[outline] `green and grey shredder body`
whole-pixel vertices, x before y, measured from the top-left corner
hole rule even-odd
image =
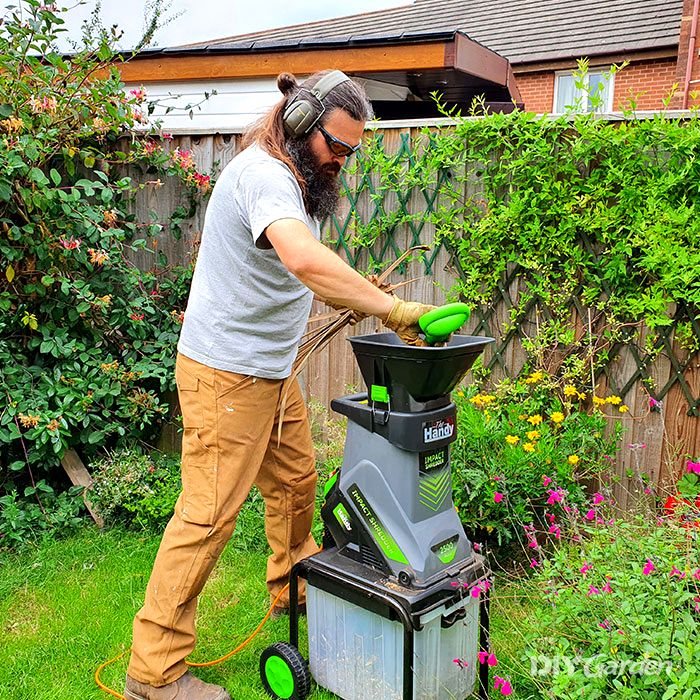
[[[453,503],[449,445],[456,439],[456,408],[449,395],[492,338],[453,335],[443,346],[412,347],[404,344],[393,332],[349,338],[368,392],[333,400],[332,408],[349,419],[342,467],[327,482],[321,513],[325,528],[323,551],[295,565],[290,582],[290,643],[273,644],[261,657],[261,673],[265,687],[276,698],[302,699],[310,690],[309,670],[317,684],[346,700],[461,700],[477,693],[485,699],[488,668],[477,660],[478,651],[488,649],[488,586],[477,596],[469,594],[492,575],[466,536]],[[305,579],[308,628],[308,664],[298,652],[298,579]]]

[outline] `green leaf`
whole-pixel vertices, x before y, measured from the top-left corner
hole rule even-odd
[[[50,176],[54,184],[54,185],[59,186],[61,182],[61,177],[57,170],[53,168],[50,171]]]
[[[0,105],[0,117],[5,118],[11,116],[13,112],[13,108],[11,104],[4,104]]]
[[[87,155],[84,159],[84,163],[85,167],[89,168],[93,168],[96,162],[95,157],[91,155]]]
[[[12,185],[8,181],[0,179],[0,201],[10,201],[12,197]]]
[[[96,444],[104,440],[105,435],[103,431],[95,431],[90,434],[88,438],[88,444]]]
[[[9,283],[12,283],[15,277],[15,273],[14,269],[12,265],[10,265],[6,268],[5,275]]]

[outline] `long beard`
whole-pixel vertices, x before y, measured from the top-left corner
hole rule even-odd
[[[308,214],[316,220],[321,221],[337,211],[340,198],[340,185],[338,177],[340,167],[336,162],[320,166],[309,146],[309,140],[306,138],[298,140],[290,139],[287,143],[287,149],[300,174],[305,179],[306,187],[305,206]]]

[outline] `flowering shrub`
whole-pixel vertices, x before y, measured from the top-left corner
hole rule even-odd
[[[697,697],[700,692],[700,663],[696,648],[700,625],[700,564],[697,553],[697,535],[681,527],[671,518],[638,517],[625,520],[615,520],[606,500],[591,499],[588,504],[597,516],[590,520],[581,514],[566,519],[562,538],[547,551],[536,549],[531,579],[525,592],[527,617],[518,630],[526,642],[522,665],[529,671],[520,688],[531,686],[547,691],[548,696],[563,698],[665,698]]]
[[[600,412],[587,413],[581,405],[587,393],[572,385],[563,385],[540,370],[515,381],[504,381],[490,394],[459,390],[453,394],[458,410],[458,438],[451,451],[455,503],[468,531],[475,532],[484,527],[500,543],[519,537],[522,523],[533,522],[540,526],[547,525],[556,536],[556,527],[547,521],[552,509],[564,500],[573,507],[584,503],[583,483],[606,471],[617,436],[605,437],[606,421]]]
[[[163,137],[137,137],[134,129],[145,120],[140,104],[146,94],[125,94],[107,38],[100,38],[96,47],[65,58],[52,47],[59,21],[48,6],[29,0],[6,17],[0,35],[0,139],[0,380],[3,399],[0,414],[0,461],[10,469],[2,490],[35,482],[36,471],[48,478],[67,448],[75,448],[84,455],[125,438],[147,439],[155,435],[168,409],[162,394],[171,387],[175,350],[191,268],[170,270],[162,255],[154,255],[152,267],[142,272],[132,262],[134,250],[149,251],[148,238],[160,233],[162,225],[135,220],[132,201],[140,188],[160,186],[160,177],[178,177],[190,201],[176,212],[170,226],[174,233],[210,187],[209,177],[196,172],[191,154],[177,151],[171,156],[163,146]],[[125,174],[140,167],[157,177],[140,185]]]

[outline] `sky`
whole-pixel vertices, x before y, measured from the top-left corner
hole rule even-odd
[[[347,0],[343,4],[325,0],[165,0],[164,6],[169,8],[165,16],[174,18],[158,32],[151,46],[173,46],[219,38],[276,27],[353,14],[409,4],[412,0]],[[124,33],[119,45],[123,49],[131,48],[139,39],[144,28],[144,9],[154,0],[102,0],[100,16],[103,25],[108,27],[116,23]],[[63,14],[67,30],[66,37],[79,40],[81,36],[81,23],[94,10],[97,0],[86,0],[78,5],[75,0],[59,0],[58,5],[73,8]]]

